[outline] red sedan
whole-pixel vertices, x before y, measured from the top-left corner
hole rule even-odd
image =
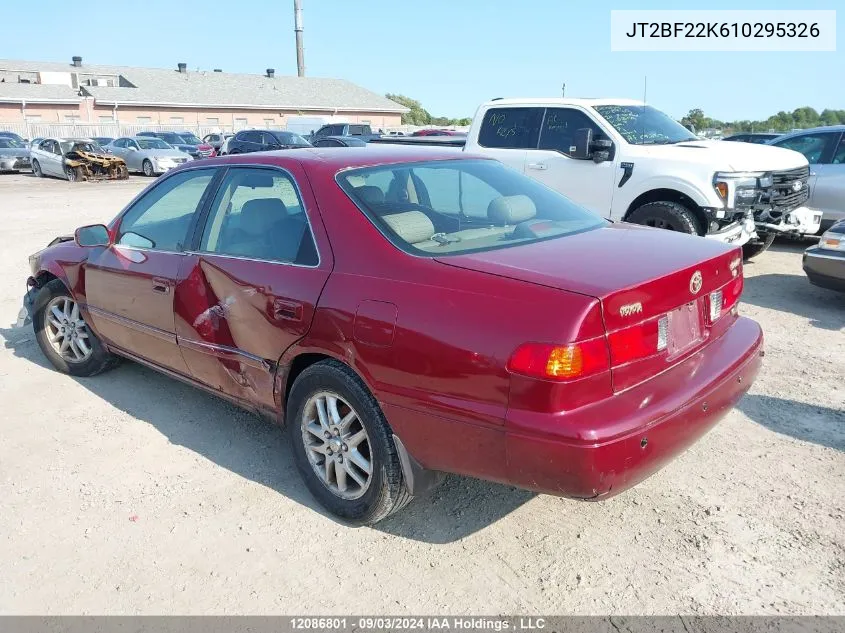
[[[451,472],[581,499],[602,499],[638,483],[691,445],[727,413],[751,385],[762,363],[762,332],[757,323],[736,314],[743,283],[740,249],[697,237],[606,221],[498,162],[439,149],[371,146],[340,149],[304,149],[193,162],[166,174],[138,195],[110,224],[84,227],[31,256],[30,299],[37,342],[57,370],[87,377],[110,368],[122,357],[141,362],[287,425],[299,471],[317,500],[336,515],[354,524],[375,523]]]

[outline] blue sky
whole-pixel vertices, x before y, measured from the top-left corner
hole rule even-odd
[[[845,53],[841,35],[837,52],[801,53],[610,53],[610,9],[836,9],[838,2],[784,2],[777,0],[736,2],[621,2],[545,0],[303,0],[306,74],[345,78],[380,93],[397,92],[418,99],[434,115],[471,116],[479,102],[497,96],[559,96],[562,82],[567,83],[567,96],[613,96],[642,98],[644,76],[648,76],[648,101],[678,118],[694,107],[701,107],[707,115],[726,120],[756,118],[803,106],[845,108]],[[182,60],[192,68],[259,73],[272,66],[280,74],[296,74],[292,0],[228,0],[83,3],[52,0],[39,0],[36,11],[26,2],[4,2],[0,58],[60,61],[79,54],[89,63],[173,67]],[[837,32],[845,33],[845,4],[837,14]]]

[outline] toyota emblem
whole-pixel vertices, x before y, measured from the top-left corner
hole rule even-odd
[[[703,284],[703,279],[702,275],[700,271],[695,271],[691,277],[689,286],[690,292],[694,295],[698,293],[701,289]]]

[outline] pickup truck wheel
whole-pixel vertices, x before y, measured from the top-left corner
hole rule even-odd
[[[685,233],[693,235],[702,235],[700,221],[693,211],[679,203],[667,201],[655,201],[640,206],[629,215],[628,222]]]
[[[296,379],[288,396],[287,413],[290,439],[297,466],[308,488],[320,504],[337,517],[353,525],[372,525],[405,506],[411,499],[404,481],[403,473],[390,428],[377,402],[354,372],[340,362],[329,360],[316,363],[305,369]]]
[[[775,233],[764,233],[762,236],[751,240],[742,246],[744,260],[749,260],[759,255],[765,251],[771,246],[775,239],[776,235]]]
[[[117,358],[108,352],[81,315],[79,305],[61,281],[57,279],[46,284],[40,291],[36,298],[33,319],[33,325],[37,341],[44,354],[57,370],[75,376],[92,376],[108,369],[117,363]]]
[[[32,166],[33,172],[36,177],[43,178],[44,176],[40,165],[38,161],[37,160],[33,160],[32,162]]]

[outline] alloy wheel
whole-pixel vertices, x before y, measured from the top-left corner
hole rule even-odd
[[[70,363],[78,363],[83,362],[91,356],[92,350],[88,327],[80,313],[78,304],[67,296],[60,296],[52,299],[45,310],[45,328],[48,340],[53,349],[66,361]]]
[[[373,460],[370,441],[366,430],[354,409],[336,393],[320,392],[309,398],[303,410],[301,422],[301,431],[308,461],[320,481],[336,496],[349,500],[357,499],[365,494],[372,480]]]

